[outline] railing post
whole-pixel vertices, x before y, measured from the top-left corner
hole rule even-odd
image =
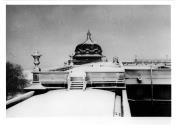
[[[129,104],[127,96],[127,94],[126,90],[122,90],[122,105],[123,113],[123,117],[131,117],[131,113]]]
[[[151,64],[150,71],[151,83],[151,94],[152,106],[153,104],[153,73],[152,66]]]
[[[71,84],[70,77],[68,74],[67,83],[67,89],[69,92]]]
[[[121,102],[122,104],[121,99],[121,97],[115,94],[114,105],[113,115],[114,117],[117,116],[121,117],[122,115]]]
[[[83,83],[83,90],[85,90],[86,89],[87,81],[86,81],[84,76]]]

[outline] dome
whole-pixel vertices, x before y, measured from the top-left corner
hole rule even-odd
[[[103,57],[102,53],[102,49],[101,48],[98,44],[94,43],[92,39],[91,38],[91,34],[89,30],[87,33],[87,39],[82,43],[77,45],[75,49],[75,54],[73,56],[73,64],[79,65],[82,64],[93,62],[97,62],[102,61],[102,57]]]
[[[95,55],[93,54],[98,55],[102,55],[102,51],[101,47],[97,44],[94,43],[91,38],[91,34],[89,30],[87,33],[87,38],[85,42],[80,44],[76,46],[75,53],[75,55],[82,55],[86,54]]]

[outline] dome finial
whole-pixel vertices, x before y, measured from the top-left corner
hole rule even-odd
[[[91,39],[91,34],[89,30],[89,28],[87,34],[87,39]]]

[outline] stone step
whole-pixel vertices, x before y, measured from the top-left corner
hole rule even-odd
[[[85,84],[82,82],[80,83],[69,83],[72,84]]]
[[[73,87],[84,87],[81,85],[77,85],[75,86],[70,86]]]
[[[78,82],[80,83],[76,82],[71,82],[71,84],[83,84],[83,82]]]
[[[74,90],[75,89],[75,90],[79,89],[82,90],[83,88],[71,88],[69,89]]]
[[[73,82],[85,82],[83,81],[70,81]]]
[[[78,83],[80,84],[76,83],[71,83],[71,85],[83,85],[83,83]]]
[[[78,80],[80,81],[71,81],[69,82],[70,86],[71,91],[73,89],[84,89],[85,81],[84,81]]]

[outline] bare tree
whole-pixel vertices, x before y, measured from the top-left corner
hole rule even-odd
[[[28,84],[28,80],[26,80],[23,74],[23,70],[21,66],[17,64],[14,64],[10,62],[7,62],[6,65],[6,99],[9,96],[13,96],[19,92],[21,92],[26,85]]]

